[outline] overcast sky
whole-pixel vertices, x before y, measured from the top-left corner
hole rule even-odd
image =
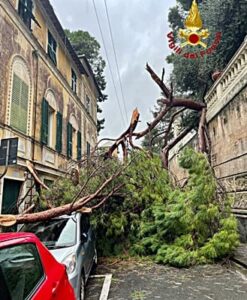
[[[155,101],[160,95],[160,91],[151,79],[145,69],[145,65],[147,61],[160,75],[162,67],[166,67],[166,78],[168,77],[171,66],[168,65],[165,60],[166,55],[170,53],[167,43],[166,35],[169,31],[168,24],[168,14],[169,8],[175,5],[176,0],[106,0],[111,23],[114,42],[119,66],[128,121],[129,122],[132,110],[137,107],[141,114],[140,118],[141,122],[138,127],[139,129],[144,128],[146,124],[152,117],[150,112],[155,103]],[[106,94],[108,94],[108,99],[102,106],[105,119],[105,129],[101,131],[100,136],[107,137],[117,137],[127,126],[126,115],[123,104],[123,100],[121,95],[114,57],[106,15],[104,0],[95,0],[96,7],[98,12],[108,54],[117,89],[122,111],[121,114],[108,66],[106,68],[105,74],[107,82]],[[59,19],[63,27],[73,30],[81,29],[87,31],[97,39],[102,46],[101,53],[106,61],[106,57],[96,17],[92,0],[50,0]]]

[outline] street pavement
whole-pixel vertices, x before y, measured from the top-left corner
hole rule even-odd
[[[108,260],[100,264],[97,270],[97,274],[113,274],[108,300],[152,300],[159,299],[164,300],[168,299],[177,300],[203,299],[224,300],[247,300],[247,277],[238,270],[234,266],[217,264],[213,265],[197,266],[186,269],[179,269],[155,264],[149,261],[136,261],[130,260],[126,261]],[[86,300],[98,300],[104,279],[100,278],[91,278],[87,287]]]

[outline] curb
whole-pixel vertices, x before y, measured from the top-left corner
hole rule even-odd
[[[232,266],[245,276],[247,276],[247,265],[239,260],[235,258],[232,258],[231,261]]]

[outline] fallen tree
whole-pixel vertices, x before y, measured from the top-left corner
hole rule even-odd
[[[187,109],[195,111],[200,115],[199,134],[199,151],[205,153],[209,150],[206,137],[206,108],[205,104],[189,99],[176,98],[173,92],[173,88],[169,89],[163,81],[163,75],[161,80],[148,64],[146,68],[151,77],[160,88],[165,98],[156,100],[163,104],[160,111],[150,123],[147,123],[147,127],[144,131],[136,132],[140,116],[139,112],[137,108],[133,111],[128,128],[116,139],[104,139],[100,140],[91,154],[91,158],[83,158],[76,167],[72,169],[72,182],[66,185],[63,181],[64,186],[59,186],[64,192],[60,199],[68,199],[68,203],[65,204],[54,201],[53,196],[48,189],[39,178],[33,165],[28,163],[28,168],[35,180],[36,184],[40,190],[39,196],[32,200],[30,206],[25,211],[18,215],[0,216],[0,225],[7,226],[11,224],[33,222],[44,220],[65,214],[71,213],[77,210],[82,210],[88,213],[104,204],[110,198],[124,186],[119,183],[119,179],[127,175],[124,171],[126,167],[131,161],[128,157],[128,146],[133,150],[143,151],[142,149],[134,143],[134,140],[138,140],[152,131],[167,116],[168,112],[172,114],[166,130],[162,133],[164,142],[161,157],[164,169],[168,169],[169,155],[169,151],[191,130],[191,126],[187,128],[172,140],[167,139],[171,130],[174,120]],[[119,165],[117,169],[112,170],[105,178],[107,161],[111,160],[114,152],[120,145],[122,148],[124,161],[127,165],[123,166]],[[99,144],[105,140],[110,140],[114,142],[107,152],[102,155],[98,153]],[[95,181],[95,177],[101,184],[95,185],[93,190],[89,188],[90,184]],[[84,183],[79,185],[79,173],[82,172],[84,177]],[[65,189],[74,187],[75,194],[71,194]],[[58,185],[59,180],[55,182],[54,186]],[[104,180],[100,179],[103,175]],[[23,199],[19,202],[22,203]]]

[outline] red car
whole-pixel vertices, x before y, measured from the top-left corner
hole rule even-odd
[[[5,233],[0,235],[0,300],[27,300],[31,299],[36,300],[75,300],[74,292],[69,282],[67,275],[65,266],[57,262],[51,254],[35,235],[30,233]]]

